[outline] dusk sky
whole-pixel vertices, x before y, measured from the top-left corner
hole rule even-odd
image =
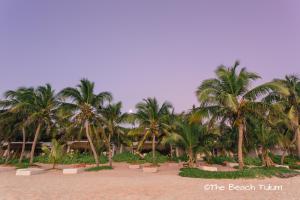
[[[57,91],[65,87],[78,85],[80,78],[88,78],[96,83],[96,91],[112,91],[115,101],[123,101],[124,111],[134,108],[136,103],[147,97],[157,97],[160,102],[168,100],[175,106],[177,112],[188,109],[194,104],[198,105],[195,90],[202,80],[213,77],[215,68],[221,64],[232,65],[236,59],[240,60],[242,66],[256,72],[264,78],[258,83],[293,73],[300,74],[300,0],[251,0],[247,1],[237,0],[202,1],[198,0],[101,0],[95,1],[87,0],[0,0],[0,67],[1,71],[0,86],[0,94],[9,89],[15,89],[20,86],[36,86],[50,82]]]

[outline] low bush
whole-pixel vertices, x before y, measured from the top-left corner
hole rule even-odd
[[[260,158],[256,157],[248,157],[250,156],[244,158],[244,164],[247,165],[261,166],[262,164],[262,162]]]
[[[100,166],[98,167],[93,167],[85,169],[85,171],[93,171],[108,170],[112,170],[113,168],[109,166]]]
[[[69,153],[71,154],[66,154],[62,156],[62,158],[57,161],[57,163],[62,164],[81,164],[79,163],[91,164],[95,163],[94,157],[91,154],[87,153]],[[34,162],[45,163],[49,163],[49,160],[47,156],[45,155],[42,155],[35,157]],[[108,162],[108,158],[106,156],[102,155],[99,158],[99,162],[102,164],[104,164]]]
[[[134,162],[138,162],[140,159],[140,157],[136,155],[131,153],[132,152],[122,152],[124,153],[117,154],[113,157],[113,161],[118,162],[130,162],[128,163]]]
[[[145,161],[151,163],[164,163],[168,161],[169,160],[168,156],[163,155],[156,151],[155,154],[155,159],[153,160],[152,152],[150,152],[147,154],[146,155],[144,158]]]
[[[186,155],[182,155],[182,156],[170,158],[170,161],[181,162],[187,162],[188,160],[188,156]]]
[[[217,164],[222,165],[226,162],[236,162],[236,160],[234,158],[226,156],[215,156],[213,157],[208,158],[204,159],[208,162],[206,163],[213,164]]]
[[[220,172],[214,172],[201,170],[197,168],[182,168],[180,171],[179,175],[185,177],[197,178],[216,179],[229,179],[248,178],[253,178],[272,177],[274,176],[279,177],[283,177],[287,174],[294,174],[298,176],[299,172],[284,168],[278,168],[272,167],[274,168],[255,167],[257,168],[252,168],[241,170],[236,171]]]

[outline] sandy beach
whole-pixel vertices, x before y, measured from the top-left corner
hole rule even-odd
[[[185,178],[178,176],[179,167],[171,167],[166,164],[161,166],[159,173],[144,173],[140,170],[131,170],[127,168],[127,164],[115,164],[114,170],[94,172],[86,172],[74,175],[63,175],[60,170],[48,171],[46,173],[25,177],[16,176],[14,168],[0,166],[0,200],[21,199],[31,200],[38,199],[90,199],[113,200],[117,199],[132,200],[148,200],[152,199],[169,200],[176,199],[180,200],[184,199],[188,200],[209,199],[241,199],[245,200],[256,199],[264,199],[281,200],[285,199],[294,200],[300,199],[300,192],[299,188],[300,182],[300,176],[286,179],[272,178],[249,180],[244,179],[234,180],[215,180],[201,179]],[[236,186],[254,186],[257,190],[245,191],[233,191],[228,188],[229,184]],[[263,185],[268,186],[269,184],[273,186],[282,186],[282,190],[272,191],[260,190],[258,185]],[[205,190],[205,187],[216,187],[217,184],[218,189],[214,188],[210,191]],[[219,189],[224,186],[224,190]]]

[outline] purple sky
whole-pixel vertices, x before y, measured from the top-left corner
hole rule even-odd
[[[96,82],[97,91],[108,90],[112,92],[116,100],[122,100],[126,111],[134,107],[137,102],[148,96],[156,96],[160,101],[167,100],[171,101],[178,112],[189,108],[194,104],[198,104],[194,93],[197,87],[203,79],[212,77],[216,67],[221,64],[230,65],[237,59],[241,60],[241,65],[258,73],[267,81],[275,77],[282,77],[287,74],[300,72],[300,1],[285,0],[217,1],[183,0],[179,1],[175,0],[100,0],[96,1],[58,0],[43,1],[39,0],[0,0],[0,67],[1,71],[0,86],[1,93],[9,89],[14,89],[20,86],[36,86],[48,82],[52,84],[57,91],[67,86],[75,86],[81,78],[85,77]]]

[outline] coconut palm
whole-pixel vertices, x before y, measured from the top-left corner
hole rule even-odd
[[[134,117],[139,126],[138,128],[131,130],[131,134],[135,132],[136,133],[142,133],[142,139],[139,144],[138,146],[138,150],[141,148],[144,143],[148,138],[152,138],[152,151],[153,161],[155,160],[156,138],[160,136],[164,131],[164,130],[167,126],[167,118],[170,113],[171,108],[172,110],[172,106],[169,102],[165,102],[160,106],[156,98],[148,98],[143,100],[143,102],[138,103],[136,106],[137,112],[133,114]]]
[[[97,112],[97,108],[102,107],[105,102],[112,100],[112,95],[108,92],[102,92],[98,94],[94,94],[94,83],[86,79],[81,79],[79,85],[75,88],[69,87],[64,89],[60,92],[60,96],[64,98],[68,98],[72,101],[68,102],[63,102],[62,106],[67,109],[73,110],[75,124],[80,126],[85,129],[86,136],[88,140],[97,166],[99,166],[99,161],[98,157],[91,135],[91,129],[90,124],[96,119],[100,117]]]
[[[57,101],[55,93],[50,84],[46,84],[45,86],[40,86],[36,89],[31,88],[25,89],[27,88],[21,88],[15,92],[16,91],[10,91],[6,92],[6,96],[9,99],[3,102],[2,101],[2,106],[5,105],[9,107],[8,111],[14,113],[19,114],[25,117],[24,122],[21,127],[27,126],[29,124],[37,126],[36,127],[34,138],[30,154],[30,163],[32,165],[36,146],[42,128],[44,128],[49,132],[53,124],[53,120],[55,115],[55,113],[59,106],[59,102]],[[23,139],[23,149],[24,147],[24,137]]]
[[[112,156],[111,141],[113,137],[116,138],[116,142],[119,147],[120,145],[121,135],[123,135],[124,134],[123,129],[120,125],[121,123],[125,122],[127,115],[126,113],[121,113],[122,104],[123,103],[119,102],[114,104],[109,104],[109,105],[105,107],[100,109],[99,111],[102,117],[103,122],[105,125],[107,134],[106,138],[107,142],[106,142],[108,150],[109,165],[112,166]]]
[[[36,128],[33,142],[30,154],[30,164],[34,163],[33,162],[36,145],[42,128],[46,128],[44,129],[49,133],[54,124],[53,120],[55,119],[56,112],[59,108],[60,103],[57,101],[57,97],[55,93],[50,84],[46,84],[45,86],[39,86],[37,89],[28,91],[28,97],[27,101],[18,104],[17,109],[24,110],[30,110],[30,113],[26,121],[26,124],[35,124]]]
[[[269,92],[273,88],[280,87],[276,84],[272,83],[267,83],[254,88],[250,90],[250,84],[261,77],[254,73],[250,72],[243,68],[239,71],[237,69],[240,62],[235,62],[234,66],[228,68],[222,65],[215,71],[217,78],[204,80],[198,88],[196,92],[201,105],[199,110],[208,112],[212,117],[213,120],[220,120],[221,122],[225,122],[238,129],[238,155],[239,167],[241,170],[244,166],[243,157],[243,140],[244,136],[246,115],[251,114],[259,114],[264,112],[263,109],[268,105],[261,102],[254,101],[259,97]]]
[[[34,89],[32,88],[20,88],[15,91],[13,90],[6,91],[4,95],[6,100],[2,100],[0,103],[1,106],[5,108],[7,112],[12,114],[11,117],[19,118],[18,123],[16,123],[16,128],[22,132],[22,145],[21,152],[19,160],[19,163],[21,163],[24,155],[25,150],[26,138],[26,120],[29,115],[31,111],[32,110],[24,109],[18,109],[19,106],[25,104],[31,96],[30,94],[32,94]]]
[[[299,125],[300,115],[300,78],[295,75],[290,75],[285,77],[285,79],[276,79],[272,82],[279,84],[287,90],[282,91],[275,88],[272,93],[269,94],[264,100],[270,103],[274,103],[281,106],[288,117],[290,126],[292,131],[294,132],[294,138],[293,143],[296,142],[297,150],[297,154],[300,159],[300,129]]]

